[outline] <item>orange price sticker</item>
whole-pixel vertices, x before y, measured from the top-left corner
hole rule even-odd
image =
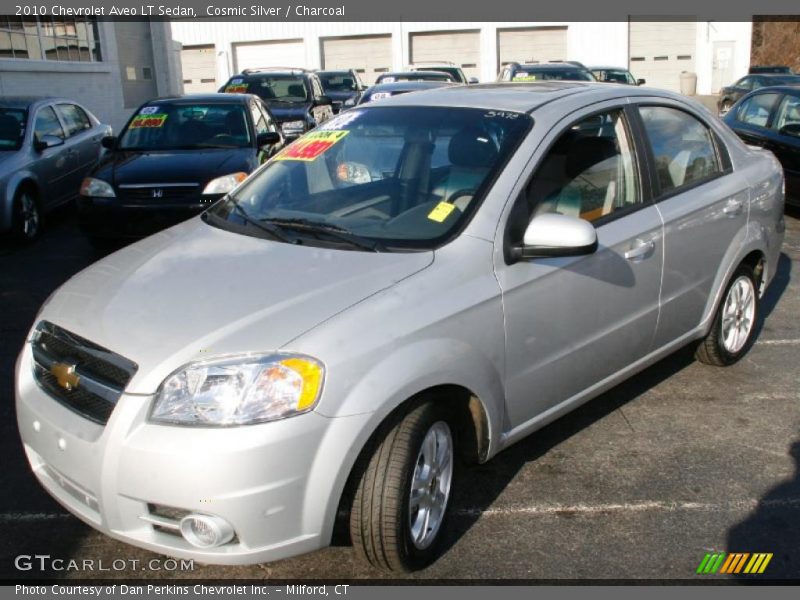
[[[247,93],[248,84],[233,84],[226,86],[225,91],[227,93]]]
[[[337,130],[327,131],[322,130],[309,133],[288,146],[275,156],[273,160],[289,160],[310,161],[314,160],[325,152],[349,133],[349,130]]]
[[[129,126],[130,129],[141,128],[159,128],[163,126],[166,120],[168,115],[164,114],[145,114],[136,116],[131,122]]]

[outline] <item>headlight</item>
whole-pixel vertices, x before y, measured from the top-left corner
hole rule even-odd
[[[115,193],[112,186],[108,182],[98,179],[90,177],[86,177],[82,183],[79,192],[81,196],[98,197],[115,197]]]
[[[183,425],[220,426],[246,425],[285,418],[313,410],[319,400],[324,376],[324,366],[311,357],[285,354],[235,357],[189,364],[169,376],[161,385],[150,416],[151,421]]]
[[[281,125],[282,131],[286,134],[292,134],[303,133],[306,128],[306,122],[301,120],[297,120],[295,121],[291,121],[285,122]]]
[[[247,178],[247,174],[243,172],[237,172],[216,178],[209,182],[203,190],[203,194],[226,194],[233,190],[236,186]]]

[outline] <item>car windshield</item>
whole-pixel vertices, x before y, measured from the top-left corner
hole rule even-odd
[[[318,74],[325,92],[354,92],[358,89],[356,79],[348,72],[320,72]]]
[[[345,235],[360,248],[365,247],[431,249],[446,241],[477,208],[494,177],[528,130],[533,119],[520,113],[467,108],[435,107],[355,108],[330,120],[280,152],[266,167],[212,209],[206,219],[210,224],[257,236],[263,235],[265,227],[280,233],[275,238],[313,244],[342,243]]]
[[[239,148],[251,146],[251,140],[244,105],[240,103],[181,103],[162,103],[143,106],[127,125],[120,138],[118,148],[122,150],[161,150],[219,148]]]
[[[594,81],[593,77],[589,72],[578,69],[540,69],[530,68],[528,69],[521,69],[514,72],[512,80],[516,82],[560,80]]]
[[[437,81],[450,82],[455,80],[448,74],[443,72],[433,73],[411,72],[413,73],[399,73],[384,75],[380,76],[375,83],[389,83],[405,81]]]
[[[788,76],[777,76],[769,77],[764,83],[765,86],[780,85],[796,85],[800,84],[800,76],[786,75]]]
[[[0,108],[0,151],[5,150],[18,150],[21,146],[25,131],[26,111],[22,109]]]
[[[222,91],[229,93],[248,93],[257,95],[267,102],[305,102],[309,99],[303,75],[281,74],[270,74],[266,75],[251,76],[247,78],[235,77],[228,82]]]

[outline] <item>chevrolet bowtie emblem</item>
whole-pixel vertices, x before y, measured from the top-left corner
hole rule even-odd
[[[55,363],[50,368],[50,372],[56,379],[59,386],[67,390],[71,390],[77,387],[80,381],[80,377],[75,372],[76,365],[69,365],[61,363]]]

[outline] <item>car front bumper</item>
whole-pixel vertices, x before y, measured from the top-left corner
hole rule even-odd
[[[207,209],[223,195],[197,197],[180,202],[141,204],[126,203],[116,198],[79,197],[77,204],[79,225],[87,235],[103,238],[136,238],[146,236],[189,219]]]
[[[368,414],[334,419],[311,413],[269,423],[231,428],[185,427],[154,424],[146,420],[154,397],[123,394],[105,426],[85,419],[44,392],[33,379],[31,351],[27,344],[16,365],[16,404],[19,429],[29,463],[42,486],[67,509],[93,527],[114,538],[161,554],[213,564],[249,564],[281,559],[328,545],[339,499],[348,472],[342,466],[353,463],[355,443],[368,420]],[[235,539],[223,545],[205,550],[191,545],[167,522],[153,518],[153,514],[169,515],[193,513],[218,516],[234,528]]]

